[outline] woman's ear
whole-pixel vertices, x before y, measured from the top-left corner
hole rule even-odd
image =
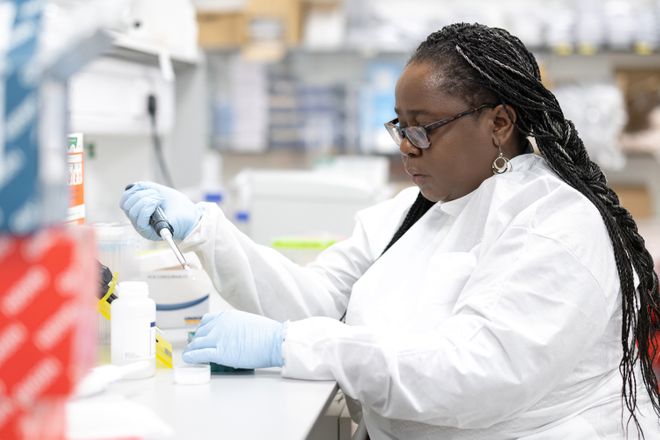
[[[504,145],[514,144],[517,142],[516,135],[516,129],[515,124],[517,117],[517,113],[511,106],[504,104],[500,104],[493,109],[493,133],[494,141],[499,145],[506,146]]]

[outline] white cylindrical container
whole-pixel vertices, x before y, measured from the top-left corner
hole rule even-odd
[[[111,360],[114,365],[124,365],[142,361],[148,361],[148,367],[128,376],[128,378],[146,378],[154,375],[156,366],[155,351],[155,338],[156,306],[154,301],[148,297],[148,286],[146,282],[132,281],[125,281],[118,284],[118,298],[111,303]]]

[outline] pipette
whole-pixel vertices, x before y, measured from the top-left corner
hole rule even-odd
[[[181,265],[184,270],[189,270],[189,267],[185,258],[177,246],[173,239],[173,228],[166,218],[162,209],[158,206],[150,218],[149,224],[154,230],[168,245]],[[130,184],[124,189],[129,190],[134,184]]]

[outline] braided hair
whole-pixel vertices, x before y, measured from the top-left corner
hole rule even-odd
[[[635,412],[637,405],[636,381],[634,367],[639,360],[643,381],[656,414],[660,415],[660,399],[657,380],[652,369],[652,363],[657,350],[654,334],[657,329],[656,317],[660,317],[659,311],[658,278],[653,268],[653,262],[635,223],[629,212],[622,207],[615,192],[608,187],[606,178],[598,165],[591,161],[573,123],[565,118],[556,98],[541,82],[540,70],[534,57],[519,39],[502,29],[476,24],[457,23],[447,26],[431,34],[417,48],[408,63],[424,62],[436,67],[442,81],[437,81],[447,93],[467,99],[473,105],[494,99],[515,109],[517,113],[515,124],[521,139],[534,138],[540,153],[559,177],[581,193],[596,206],[604,222],[612,242],[622,295],[622,320],[621,339],[623,354],[619,367],[623,380],[622,399],[629,413],[628,422],[634,421],[639,434],[643,434]],[[635,288],[634,273],[639,277],[639,287]]]

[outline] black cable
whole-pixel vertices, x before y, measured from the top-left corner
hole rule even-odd
[[[161,139],[158,133],[156,125],[157,104],[155,95],[151,94],[148,95],[147,106],[148,113],[150,120],[152,144],[160,172],[166,185],[174,188],[174,183],[164,158],[162,148]]]

